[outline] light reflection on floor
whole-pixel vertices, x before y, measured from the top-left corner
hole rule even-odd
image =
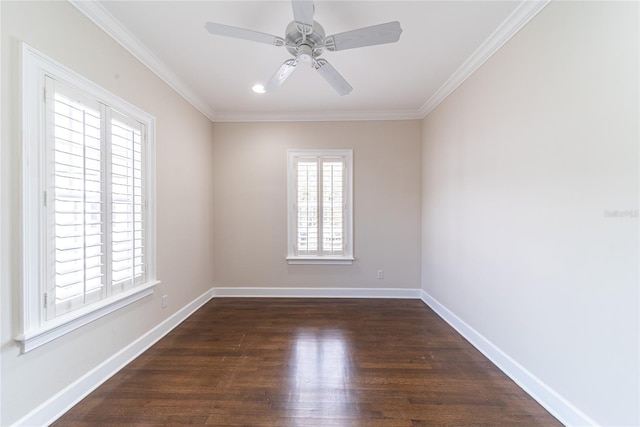
[[[292,348],[292,352],[289,364],[289,383],[288,416],[299,418],[317,418],[330,416],[332,418],[352,418],[357,417],[358,407],[356,399],[350,391],[349,383],[353,376],[353,370],[348,340],[341,331],[302,330],[298,333]]]

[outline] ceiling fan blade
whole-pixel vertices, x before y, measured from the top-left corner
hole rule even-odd
[[[387,23],[376,25],[349,31],[329,36],[325,38],[325,45],[328,50],[335,51],[396,42],[399,40],[402,30],[399,21],[395,21]]]
[[[314,5],[312,0],[292,0],[293,13],[295,21],[308,27],[313,27]]]
[[[299,62],[295,59],[291,59],[284,62],[264,87],[265,92],[269,92],[274,90],[281,86],[283,83],[295,69]]]
[[[211,34],[259,42],[279,46],[284,46],[284,39],[268,34],[247,29],[235,27],[217,23],[207,22],[205,25],[206,30]]]
[[[337,71],[334,67],[329,64],[325,59],[319,59],[314,62],[314,67],[318,72],[336,91],[339,95],[343,96],[349,94],[353,88],[349,84]]]

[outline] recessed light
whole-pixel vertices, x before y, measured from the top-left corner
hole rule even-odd
[[[252,87],[252,90],[256,93],[262,94],[265,93],[265,89],[263,85],[259,84],[257,84]]]

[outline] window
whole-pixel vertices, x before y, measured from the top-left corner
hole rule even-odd
[[[17,338],[25,352],[153,292],[155,281],[154,121],[152,117],[29,47],[23,45],[23,232],[24,242],[23,271],[23,332]]]
[[[353,260],[352,223],[352,150],[288,150],[288,263],[299,263],[351,264]]]

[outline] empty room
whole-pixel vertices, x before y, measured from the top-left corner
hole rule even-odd
[[[432,1],[306,0],[220,1],[0,0],[0,426],[210,425],[215,426],[418,426],[439,425],[640,426],[640,4],[636,1]]]

